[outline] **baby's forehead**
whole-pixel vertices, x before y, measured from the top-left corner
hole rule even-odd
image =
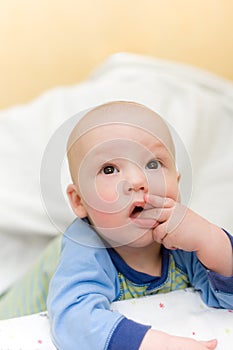
[[[147,133],[152,136],[161,141],[166,147],[170,149],[170,152],[174,154],[174,147],[171,135],[167,125],[159,115],[145,106],[136,103],[128,102],[111,102],[93,109],[86,114],[78,123],[71,134],[69,141],[69,146],[72,147],[78,140],[85,139],[85,142],[94,135],[99,135],[100,138],[104,130],[108,129],[112,136],[118,138],[120,126],[122,130],[121,136],[124,137],[124,132],[122,131],[128,127],[135,128],[136,132],[140,130],[143,133]]]

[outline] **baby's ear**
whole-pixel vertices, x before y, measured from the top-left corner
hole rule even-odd
[[[179,188],[178,187],[178,191],[176,200],[179,204],[181,201],[181,196]],[[177,169],[176,174],[177,180],[178,186],[180,181],[181,175]]]
[[[179,184],[181,176],[181,175],[177,170],[177,180]]]
[[[83,205],[81,197],[79,195],[77,187],[75,184],[69,184],[67,188],[67,195],[69,199],[69,201],[75,215],[81,218],[87,217],[87,212],[84,206]]]

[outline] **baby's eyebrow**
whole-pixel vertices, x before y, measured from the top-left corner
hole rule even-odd
[[[175,157],[175,156],[172,151],[167,147],[164,145],[160,143],[159,145],[154,145],[151,149],[150,147],[150,152],[155,155],[155,158],[157,158],[165,162],[165,163],[176,162]]]
[[[171,150],[164,144],[160,141],[155,141],[154,143],[149,146],[148,145],[148,150],[154,153],[166,154],[171,156],[174,157],[173,152],[172,154],[172,150]]]
[[[113,160],[116,159],[116,156],[108,152],[109,153],[107,153],[102,150],[103,151],[96,151],[93,155],[95,159],[95,162],[100,165],[103,165],[109,162],[115,161]]]

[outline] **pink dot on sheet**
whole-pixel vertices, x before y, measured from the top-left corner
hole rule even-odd
[[[165,308],[165,305],[162,303],[160,303],[159,306],[162,310],[163,309]]]
[[[38,343],[41,344],[44,342],[42,340],[38,340]]]

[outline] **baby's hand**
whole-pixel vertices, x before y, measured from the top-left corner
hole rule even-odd
[[[233,262],[231,242],[226,234],[222,229],[208,221],[188,208],[170,198],[164,198],[153,195],[147,195],[146,200],[147,204],[146,209],[142,211],[142,215],[156,219],[158,223],[153,230],[153,237],[155,241],[162,244],[169,249],[180,249],[186,251],[195,251],[198,258],[206,268],[225,276],[233,276]],[[220,250],[222,254],[218,254]]]
[[[217,343],[216,339],[208,341],[197,341],[193,339],[189,338],[173,336],[163,332],[150,329],[146,334],[140,346],[139,350],[157,350],[155,349],[164,350],[204,350],[208,349],[212,350],[216,349]]]
[[[154,239],[156,242],[161,243],[168,249],[181,249],[187,251],[198,251],[200,246],[208,244],[209,236],[202,233],[209,230],[210,223],[206,220],[188,208],[170,198],[164,198],[152,195],[147,195],[146,197],[147,205],[151,205],[151,209],[146,210],[146,215],[150,216],[159,221],[159,225],[155,227],[153,231]]]

